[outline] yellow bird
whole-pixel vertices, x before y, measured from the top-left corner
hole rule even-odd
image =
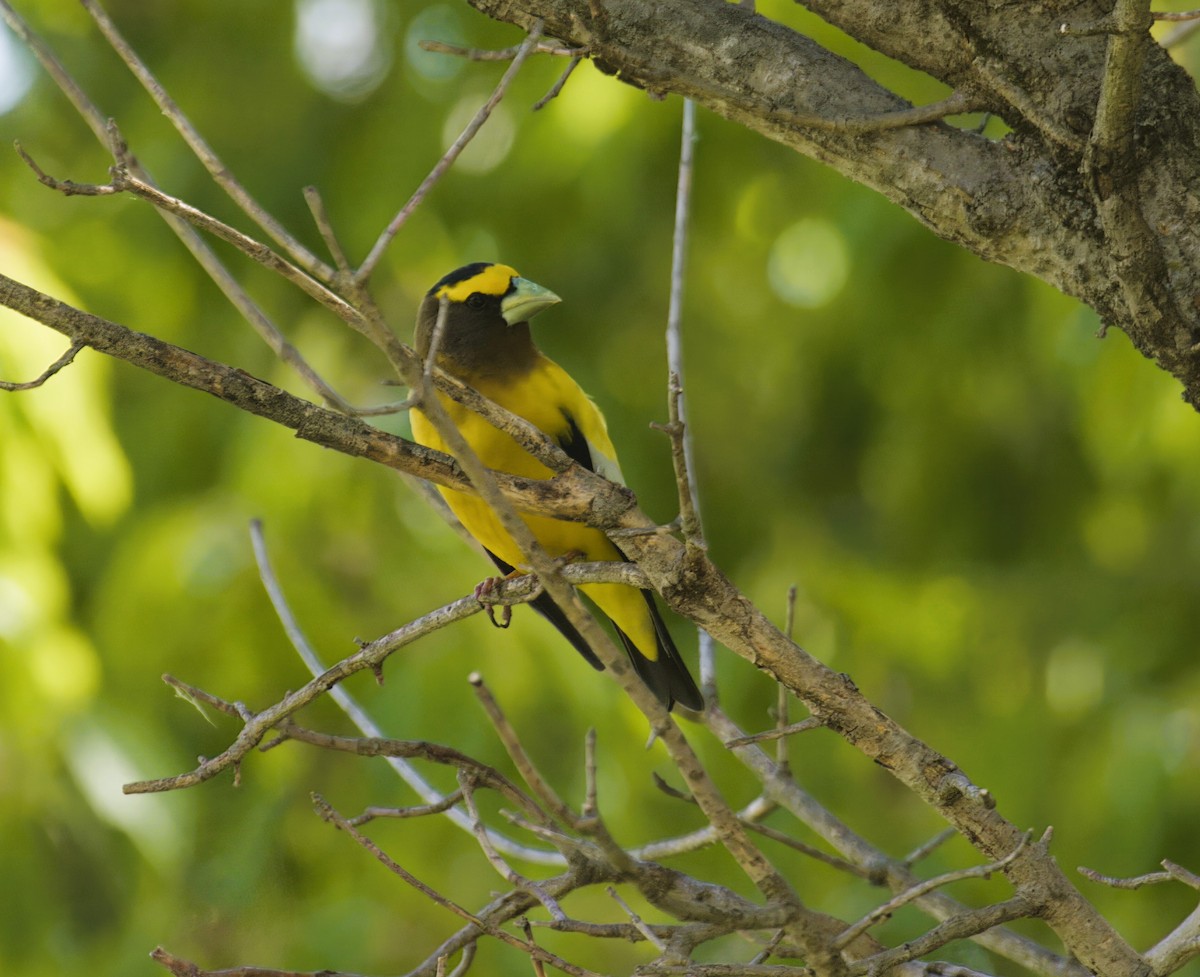
[[[430,289],[420,305],[414,346],[422,359],[428,355],[443,298],[448,306],[436,358],[437,366],[552,437],[569,457],[585,467],[624,484],[602,413],[567,372],[540,352],[532,340],[528,319],[561,300],[555,293],[520,276],[513,268],[501,264],[473,263],[447,274]],[[650,593],[620,584],[589,584],[579,587],[612,622],[639,676],[668,709],[676,702],[696,711],[703,707],[702,697],[676,648]],[[443,394],[437,396],[466,441],[488,468],[530,478],[549,478],[553,473],[509,436]],[[525,563],[525,557],[482,498],[466,492],[441,487],[441,494],[462,525],[484,548],[500,570],[506,574]],[[525,514],[523,519],[551,558],[575,553],[584,561],[619,561],[625,558],[603,532],[584,524]],[[531,602],[597,670],[604,668],[581,636],[546,593]],[[426,416],[417,409],[411,417],[416,442],[445,452],[450,450]]]

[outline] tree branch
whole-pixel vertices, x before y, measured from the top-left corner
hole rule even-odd
[[[20,392],[39,388],[65,367],[72,363],[76,355],[86,344],[74,340],[67,350],[51,364],[34,380],[22,382],[8,381],[0,381],[0,390],[11,392]]]
[[[1161,49],[1124,29],[1110,39],[1061,36],[1053,5],[1031,8],[1018,24],[995,4],[949,0],[890,8],[884,17],[874,0],[814,0],[805,5],[860,41],[952,86],[948,102],[924,114],[809,38],[737,5],[713,0],[608,0],[600,7],[588,0],[470,0],[484,14],[524,27],[541,18],[548,33],[586,50],[599,68],[655,93],[675,93],[832,167],[898,203],[939,235],[985,258],[1035,275],[1092,306],[1106,323],[1124,328],[1140,351],[1179,379],[1194,405],[1200,403],[1200,305],[1200,220],[1180,218],[1179,202],[1200,197],[1200,160],[1190,148],[1200,142],[1200,98],[1192,81]],[[1130,166],[1137,183],[1137,204],[1102,215],[1079,166],[1099,114],[1102,131],[1115,132],[1125,123],[1097,108],[1104,88],[1106,43],[1117,52],[1141,50],[1145,65],[1118,76],[1152,93],[1123,131],[1145,131]],[[969,109],[986,109],[1004,119],[1015,132],[998,143],[928,118]],[[877,120],[890,118],[900,127],[882,128]],[[1106,9],[1093,1],[1081,11]]]

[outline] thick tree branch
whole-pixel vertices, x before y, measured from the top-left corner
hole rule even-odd
[[[660,533],[638,533],[621,537],[622,545],[674,610],[708,630],[721,643],[776,678],[801,699],[813,715],[899,779],[961,831],[991,860],[1002,859],[1021,843],[1022,832],[999,815],[986,791],[979,790],[951,761],[912,736],[875,708],[845,676],[837,674],[790,641],[720,572],[703,551]],[[0,275],[0,301],[74,339],[293,428],[303,438],[459,488],[464,483],[456,467],[439,455],[289,395],[244,373],[75,309]],[[1136,975],[1144,964],[1070,884],[1042,845],[1030,846],[1004,870],[1020,892],[1047,920],[1081,961],[1109,975]],[[570,511],[607,530],[644,530],[654,525],[611,482],[574,468],[545,482],[494,476],[520,508],[553,514]],[[233,763],[260,742],[265,733],[302,704],[296,694],[251,719],[230,752],[182,778],[170,778],[173,787],[199,783]],[[309,682],[305,694],[327,690],[353,669],[375,667],[392,644],[410,638],[403,628]],[[678,762],[690,753],[673,723],[660,730]],[[775,875],[765,862],[751,871],[773,899],[784,895],[771,880]],[[561,509],[541,490],[579,477],[579,486],[564,496]],[[737,837],[750,866],[758,853],[746,843],[740,826],[727,825],[725,838]],[[702,771],[684,762],[684,778],[701,777]],[[158,782],[146,782],[135,790],[164,789]],[[721,819],[721,803],[708,812]]]
[[[237,369],[75,308],[0,274],[0,304],[58,331],[73,341],[127,362],[186,387],[203,391],[240,409],[294,430],[297,437],[353,456],[367,458],[398,471],[450,487],[471,488],[459,466],[448,456],[392,435],[357,419],[310,403]],[[544,481],[494,473],[498,485],[520,510],[580,521],[611,522],[634,504],[632,492],[576,465]],[[447,389],[490,417],[500,410],[476,393],[445,378]],[[530,426],[510,415],[512,433],[521,434]],[[653,524],[644,516],[632,522],[643,527]]]
[[[963,101],[950,110],[986,108],[1004,119],[1015,131],[1001,142],[938,122],[885,129],[870,122],[911,108],[852,64],[778,23],[721,0],[470,0],[484,14],[523,26],[544,18],[547,33],[588,51],[598,67],[651,92],[680,94],[735,122],[825,163],[901,205],[939,235],[985,258],[1037,276],[1092,306],[1106,323],[1124,328],[1138,349],[1181,380],[1192,403],[1200,405],[1200,180],[1200,99],[1191,80],[1161,49],[1124,30],[1118,46],[1140,45],[1146,54],[1135,84],[1148,94],[1124,131],[1137,147],[1124,169],[1136,189],[1117,212],[1104,213],[1081,166],[1104,88],[1107,36],[1063,36],[1055,5],[1034,6],[1015,21],[1004,5],[946,0],[923,4],[880,5],[872,0],[813,0],[806,5],[859,40],[950,85]],[[1097,0],[1071,6],[1073,17],[1098,20],[1109,11]]]

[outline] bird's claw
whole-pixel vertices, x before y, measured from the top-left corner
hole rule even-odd
[[[506,604],[499,605],[488,599],[497,586],[512,576],[504,577],[489,577],[479,583],[474,590],[474,596],[483,608],[493,626],[502,629],[506,629],[510,626],[512,614],[511,606]],[[499,616],[496,615],[497,607],[499,607]]]

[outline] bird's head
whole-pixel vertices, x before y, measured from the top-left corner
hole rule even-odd
[[[488,263],[472,263],[443,276],[426,294],[419,309],[415,339],[416,352],[423,358],[427,357],[443,302],[446,309],[438,351],[438,365],[455,375],[466,378],[522,366],[536,354],[528,329],[528,320],[546,308],[562,300],[553,292],[522,277],[510,266]]]

